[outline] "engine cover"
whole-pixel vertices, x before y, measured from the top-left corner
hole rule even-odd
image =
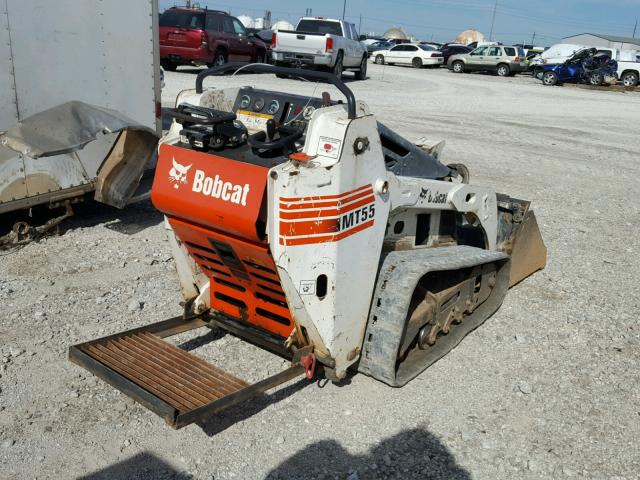
[[[228,159],[219,156],[170,145],[161,145],[151,196],[154,206],[170,217],[175,217],[254,241],[264,241],[265,236],[264,227],[266,219],[262,210],[265,199],[266,181],[268,169],[264,167]]]
[[[167,216],[174,233],[209,280],[211,308],[232,318],[254,325],[286,339],[295,327],[266,236],[266,188],[268,168],[175,146],[161,145],[151,197],[154,205]]]

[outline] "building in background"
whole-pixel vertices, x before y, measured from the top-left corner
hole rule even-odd
[[[416,40],[412,36],[408,35],[404,30],[398,27],[392,27],[384,32],[383,37],[390,41],[397,43],[401,43]]]
[[[623,50],[640,50],[640,38],[625,37],[601,34],[587,33],[584,33],[563,38],[562,43],[581,45],[587,45],[597,47],[617,48]]]
[[[255,23],[256,23],[254,19],[246,15],[241,15],[237,17],[239,21],[243,24],[245,28],[250,29],[251,29],[255,28]]]
[[[253,18],[247,15],[241,15],[237,17],[240,22],[248,29],[258,30],[269,29],[272,27],[271,18],[271,11],[267,10],[263,17]]]
[[[456,37],[453,43],[459,43],[457,44],[467,45],[474,42],[480,43],[485,41],[485,36],[480,32],[474,29],[470,29],[462,32]]]
[[[275,31],[280,30],[295,30],[295,27],[289,22],[285,20],[278,20],[272,25],[271,29]]]

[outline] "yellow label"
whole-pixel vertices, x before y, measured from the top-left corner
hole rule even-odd
[[[236,115],[244,115],[256,117],[266,119],[272,119],[274,115],[271,115],[255,112],[243,110],[238,110]]]

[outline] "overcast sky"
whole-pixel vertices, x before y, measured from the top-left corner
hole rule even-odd
[[[495,39],[507,43],[530,42],[536,32],[535,44],[550,45],[569,35],[586,32],[628,36],[632,35],[636,20],[640,15],[640,0],[502,0],[498,0],[494,32]],[[400,26],[406,31],[422,39],[430,40],[451,41],[459,32],[468,28],[476,28],[489,37],[495,0],[347,0],[346,17],[358,26],[362,17],[361,33],[380,33],[393,26]],[[265,10],[271,10],[273,20],[285,19],[294,24],[307,8],[311,8],[314,16],[342,17],[343,0],[271,0],[209,1],[201,0],[200,4],[209,8],[230,11],[234,15],[262,16]],[[160,0],[160,9],[175,5],[176,1]],[[635,36],[640,37],[640,26]]]

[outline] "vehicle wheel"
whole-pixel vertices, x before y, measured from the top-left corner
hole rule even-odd
[[[535,71],[534,69],[533,75],[535,78],[541,81],[542,81],[544,73],[542,70],[538,69],[536,69]]]
[[[167,59],[165,59],[161,61],[161,67],[168,71],[176,71],[177,67],[177,65],[173,62]]]
[[[624,74],[622,78],[622,82],[625,87],[634,87],[638,85],[639,79],[638,74],[634,72],[628,72]]]
[[[589,83],[594,86],[601,86],[604,80],[603,75],[599,73],[593,73],[589,78]]]
[[[382,65],[385,63],[384,56],[380,54],[376,56],[375,61],[376,64]]]
[[[217,50],[214,56],[213,61],[209,64],[207,65],[211,68],[214,67],[218,67],[226,64],[227,62],[227,58],[226,54],[223,50],[219,49],[220,50]]]
[[[415,68],[422,68],[423,64],[422,59],[415,57],[412,61],[412,66]]]
[[[332,70],[332,72],[338,79],[342,79],[343,67],[343,54],[340,52],[337,57],[336,62]]]
[[[542,81],[544,85],[548,86],[552,86],[557,85],[558,81],[557,73],[553,72],[544,72],[543,74]]]
[[[464,63],[461,61],[456,61],[452,64],[452,68],[453,72],[458,73],[463,73],[464,71]]]
[[[358,80],[365,80],[367,75],[367,69],[368,59],[367,57],[363,57],[363,58],[360,65],[360,69],[356,72],[355,73],[355,78]]]
[[[497,68],[497,75],[503,77],[508,77],[510,73],[510,69],[508,65],[504,64],[500,64]]]
[[[266,63],[265,57],[265,53],[263,52],[257,52],[256,54],[255,63]]]

